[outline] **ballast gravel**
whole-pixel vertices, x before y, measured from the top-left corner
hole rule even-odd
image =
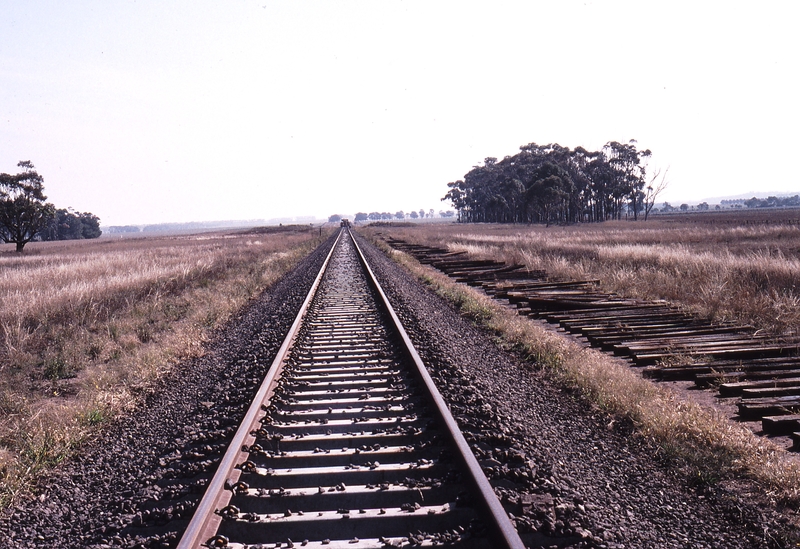
[[[662,461],[656,448],[624,423],[592,408],[579,395],[560,389],[534,368],[496,346],[490,335],[480,330],[362,238],[357,239],[363,250],[507,510],[512,514],[526,544],[532,547],[661,548],[766,548],[782,546],[773,521],[724,490],[708,484],[693,486]],[[0,538],[6,548],[61,547],[174,547],[228,443],[276,353],[332,242],[332,238],[237,315],[208,345],[204,356],[178,365],[130,415],[117,419],[107,430],[40,483],[35,498],[19,503],[0,517]]]

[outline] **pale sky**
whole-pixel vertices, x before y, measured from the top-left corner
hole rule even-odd
[[[300,1],[0,0],[0,172],[16,173],[18,160],[31,160],[42,175],[50,202],[97,214],[104,225],[284,217],[377,211],[445,209],[446,186],[489,156],[501,158],[532,142],[600,150],[605,142],[635,140],[653,151],[650,167],[669,168],[670,186],[662,197],[675,203],[757,191],[800,192],[797,170],[800,84],[800,2],[777,2],[407,1]]]

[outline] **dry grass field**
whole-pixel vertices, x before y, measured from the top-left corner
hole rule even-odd
[[[574,279],[600,279],[603,287],[628,296],[668,300],[717,319],[737,319],[770,333],[797,333],[800,312],[800,211],[662,217],[646,222],[620,222],[563,227],[459,224],[365,228],[363,232],[379,241],[382,234],[411,242],[468,251],[473,257],[499,259],[537,269],[546,269],[551,276]],[[584,347],[514,313],[471,287],[456,283],[434,269],[421,265],[408,255],[384,247],[393,257],[478,323],[497,333],[503,343],[525,354],[567,386],[579,389],[598,407],[630,419],[691,477],[702,482],[734,482],[746,478],[756,481],[758,497],[795,507],[800,500],[800,467],[791,455],[713,410],[706,409],[642,378],[636,371],[598,351]]]
[[[319,244],[323,235],[316,228],[288,228],[244,233],[211,233],[181,236],[31,243],[18,255],[10,245],[0,247],[0,503],[7,503],[43,469],[63,459],[88,433],[136,401],[136,397],[180,359],[198,355],[209,333]]]

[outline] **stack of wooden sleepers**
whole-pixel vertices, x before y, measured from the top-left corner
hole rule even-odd
[[[719,398],[735,398],[740,419],[749,421],[761,420],[764,435],[791,435],[795,449],[800,449],[800,338],[758,335],[752,327],[731,323],[712,322],[663,301],[631,299],[601,290],[598,280],[556,280],[548,277],[544,271],[530,271],[521,265],[510,265],[499,261],[470,259],[466,252],[413,244],[388,237],[388,244],[445,273],[458,281],[481,288],[489,295],[514,305],[520,314],[557,324],[567,332],[583,337],[593,346],[630,360],[633,366],[643,367],[643,374],[651,379],[669,381],[683,380],[694,381],[698,387],[717,389]]]

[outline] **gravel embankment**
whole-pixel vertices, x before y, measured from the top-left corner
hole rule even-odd
[[[548,546],[628,548],[762,548],[778,546],[768,541],[773,530],[756,510],[712,486],[690,487],[658,460],[656,449],[632,433],[631,427],[594,410],[576,395],[560,390],[538,373],[501,350],[484,334],[386,257],[360,240],[381,282],[469,440],[477,444],[479,458],[527,540]],[[242,312],[209,345],[205,357],[182,364],[155,389],[137,411],[109,426],[108,431],[42,482],[37,499],[19,504],[0,518],[0,537],[8,548],[49,547],[173,547],[225,447],[282,340],[328,249],[324,245]]]

